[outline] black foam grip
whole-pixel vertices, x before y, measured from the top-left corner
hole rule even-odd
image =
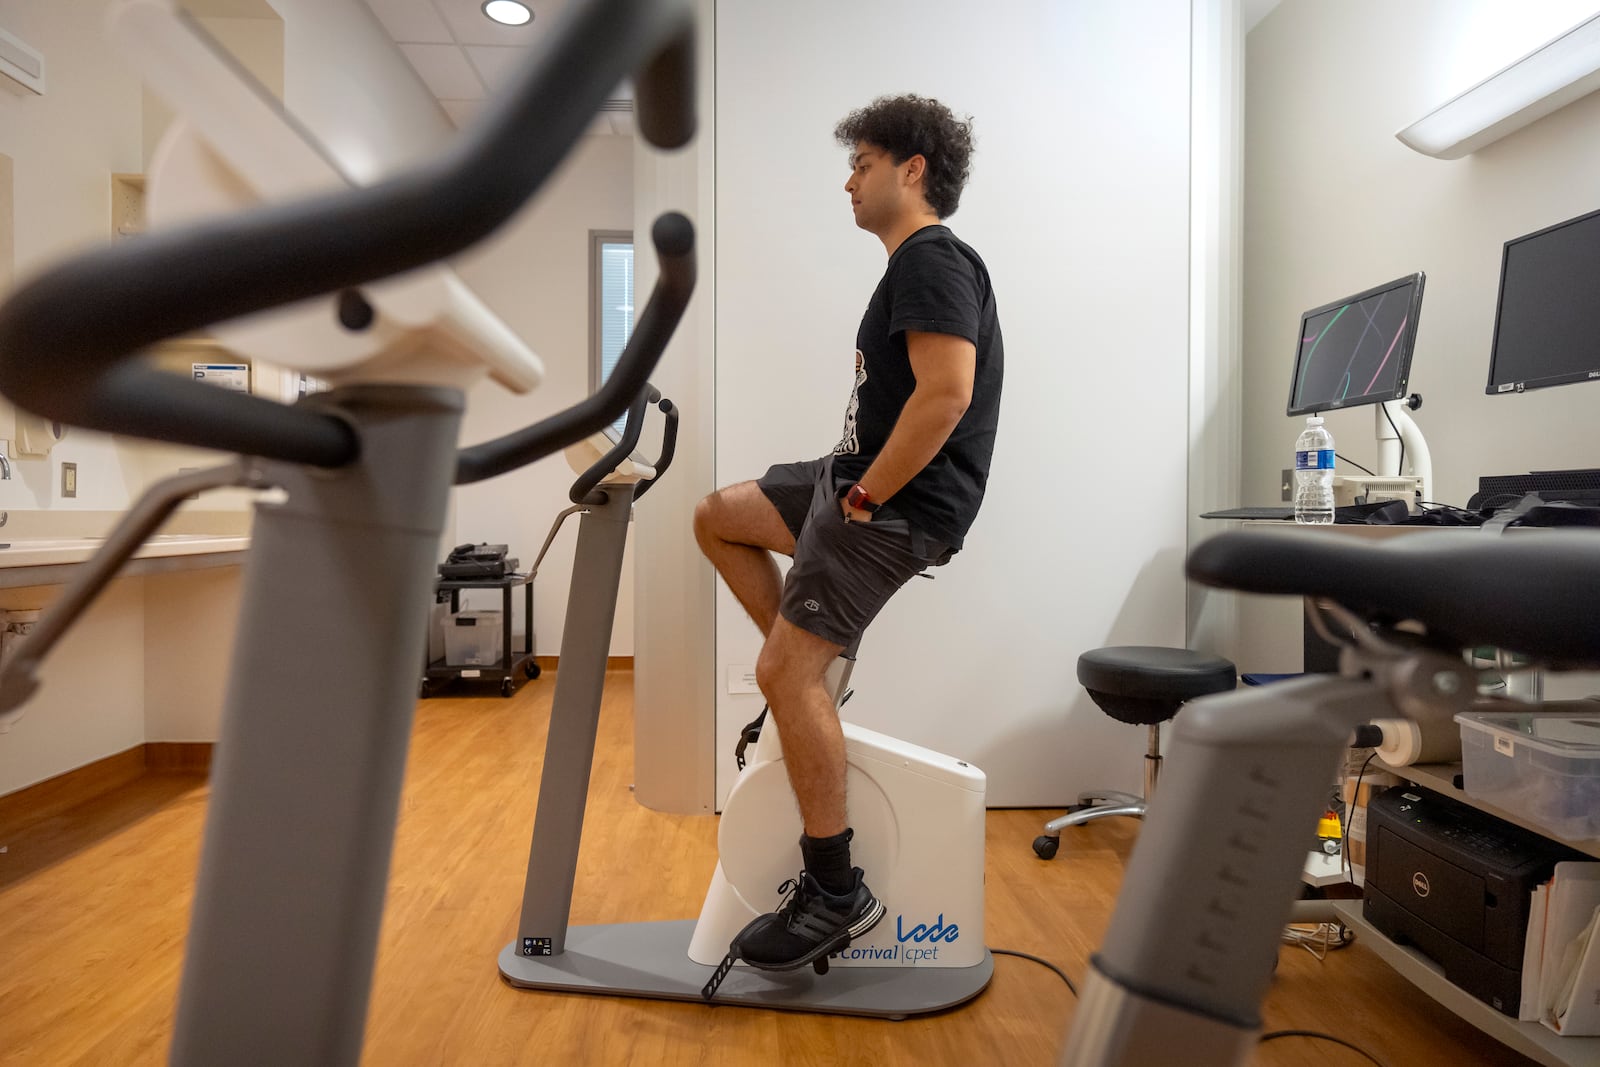
[[[692,139],[696,126],[694,63],[696,57],[693,25],[686,28],[642,68],[636,85],[635,100],[636,118],[640,132],[653,146],[666,149],[680,148]]]

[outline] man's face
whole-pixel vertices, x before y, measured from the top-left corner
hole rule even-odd
[[[857,142],[851,157],[851,174],[844,187],[850,197],[855,220],[858,227],[875,233],[891,223],[899,213],[902,191],[898,171],[890,155],[882,149],[867,142]]]

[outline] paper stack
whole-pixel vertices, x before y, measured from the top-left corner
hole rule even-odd
[[[1558,862],[1551,880],[1536,888],[1531,899],[1528,931],[1525,945],[1520,1020],[1537,1020],[1563,1036],[1600,1036],[1600,935],[1600,862]]]

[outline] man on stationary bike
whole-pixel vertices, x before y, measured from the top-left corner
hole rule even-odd
[[[698,544],[766,637],[756,667],[757,681],[781,734],[785,762],[803,822],[801,873],[779,911],[755,918],[736,938],[729,954],[763,970],[790,970],[827,957],[870,930],[886,913],[850,860],[844,739],[824,673],[907,580],[959,550],[983,498],[997,425],[1003,369],[1003,346],[990,277],[980,257],[941,223],[955,211],[969,172],[972,129],[936,100],[910,95],[879,99],[841,120],[834,134],[850,151],[851,175],[845,184],[857,225],[882,240],[889,262],[857,330],[855,379],[842,438],[831,454],[818,460],[775,465],[761,479],[724,488],[701,500],[694,515]],[[790,555],[794,563],[782,583],[771,551]]]

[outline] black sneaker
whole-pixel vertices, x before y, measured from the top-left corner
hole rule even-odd
[[[735,939],[739,957],[755,968],[778,971],[792,970],[835,954],[872,929],[884,917],[885,909],[865,885],[861,868],[852,868],[853,887],[848,893],[836,896],[825,891],[807,871],[779,886],[779,892],[789,894],[776,912],[758,917],[746,926]]]
[[[756,917],[735,937],[726,958],[702,993],[709,1000],[735,962],[741,959],[754,968],[773,971],[789,971],[812,964],[820,974],[827,972],[826,960],[849,946],[852,940],[868,933],[884,916],[887,910],[865,885],[862,868],[852,868],[853,889],[844,895],[828,894],[808,872],[802,871],[796,879],[785,880],[778,892],[789,894],[776,912]]]

